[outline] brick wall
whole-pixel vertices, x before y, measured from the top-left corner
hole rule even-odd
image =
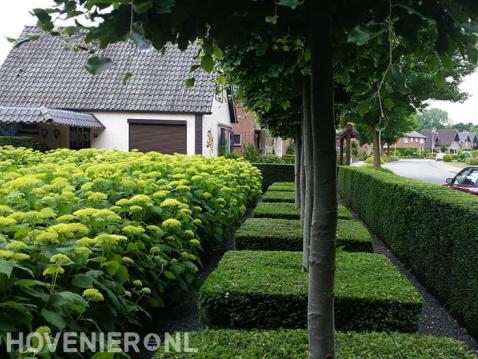
[[[240,105],[236,107],[237,123],[233,124],[233,133],[241,135],[241,146],[233,146],[233,152],[244,153],[245,145],[249,143],[255,143],[255,130],[254,113],[246,112],[244,108]]]

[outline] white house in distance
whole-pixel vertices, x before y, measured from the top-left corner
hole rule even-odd
[[[35,137],[38,143],[49,149],[64,147],[75,149],[92,147],[125,150],[139,149],[144,152],[152,150],[165,153],[201,154],[207,156],[217,155],[221,146],[231,147],[232,124],[236,121],[232,98],[226,91],[216,92],[215,75],[200,70],[190,73],[191,65],[195,64],[198,48],[193,45],[183,52],[174,46],[168,46],[163,54],[153,49],[146,52],[139,52],[134,45],[126,43],[113,44],[97,54],[113,59],[113,66],[105,72],[94,76],[87,73],[84,67],[89,53],[72,51],[60,37],[48,34],[34,27],[26,27],[22,35],[39,34],[40,38],[12,49],[0,69],[0,135],[27,135]],[[185,82],[190,76],[195,78],[195,85],[187,89]],[[123,81],[127,73],[133,73],[128,82]]]

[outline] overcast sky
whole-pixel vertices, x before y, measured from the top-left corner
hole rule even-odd
[[[34,25],[36,21],[29,13],[32,8],[39,7],[48,7],[53,4],[53,0],[16,0],[7,4],[0,5],[0,63],[2,63],[10,50],[11,45],[6,39],[6,37],[17,38],[20,34],[25,25]],[[478,125],[478,71],[467,77],[460,87],[470,94],[470,98],[464,103],[452,103],[439,101],[431,102],[431,106],[440,108],[448,112],[450,119],[454,122],[472,122]]]

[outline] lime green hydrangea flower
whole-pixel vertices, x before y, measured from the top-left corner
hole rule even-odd
[[[93,288],[88,288],[90,289],[85,289],[82,294],[83,298],[90,302],[102,302],[104,301],[104,297],[102,293],[98,290]]]
[[[50,257],[50,262],[60,266],[65,265],[67,265],[73,263],[73,262],[67,255],[60,253],[59,253]]]
[[[30,255],[23,253],[14,253],[12,257],[13,260],[18,261],[25,261],[30,260]]]
[[[122,235],[112,234],[101,234],[95,237],[95,244],[96,246],[101,247],[105,245],[108,246],[113,246],[118,244],[119,242],[128,240],[126,239],[128,238]]]
[[[17,222],[14,218],[8,217],[0,216],[0,227],[4,227],[12,225],[17,223]]]
[[[185,229],[184,234],[190,238],[194,238],[195,237],[195,233],[191,230],[186,230]]]
[[[130,235],[139,235],[145,232],[145,229],[140,226],[126,225],[128,226],[123,227],[122,231]]]
[[[143,285],[142,281],[140,280],[134,280],[133,283],[134,286],[138,287],[142,287]]]
[[[14,211],[13,209],[6,205],[0,205],[0,215],[2,215],[3,216],[12,214]]]
[[[27,248],[27,244],[26,244],[23,242],[16,240],[14,240],[10,242],[5,246],[5,249],[12,251],[18,251]]]
[[[151,289],[146,287],[145,287],[141,289],[141,292],[146,295],[150,295],[151,293]]]
[[[204,192],[202,195],[203,198],[208,199],[212,197],[212,194],[208,192]]]
[[[43,243],[48,244],[52,244],[59,243],[59,239],[58,241],[59,236],[56,232],[50,231],[44,231],[35,236],[35,244],[41,244]]]
[[[7,250],[0,250],[0,258],[3,259],[9,259],[13,257],[14,253],[14,252]]]
[[[179,201],[173,198],[169,198],[165,200],[159,205],[162,207],[176,207],[181,205],[182,203]]]
[[[162,226],[165,228],[174,228],[181,227],[181,223],[179,220],[172,218],[171,218],[162,222]]]
[[[88,200],[93,202],[97,202],[105,200],[108,198],[107,194],[100,192],[93,192],[88,196]]]

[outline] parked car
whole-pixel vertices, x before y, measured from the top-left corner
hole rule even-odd
[[[447,187],[468,193],[478,195],[478,167],[466,167],[461,171],[453,178],[447,178],[446,183]]]

